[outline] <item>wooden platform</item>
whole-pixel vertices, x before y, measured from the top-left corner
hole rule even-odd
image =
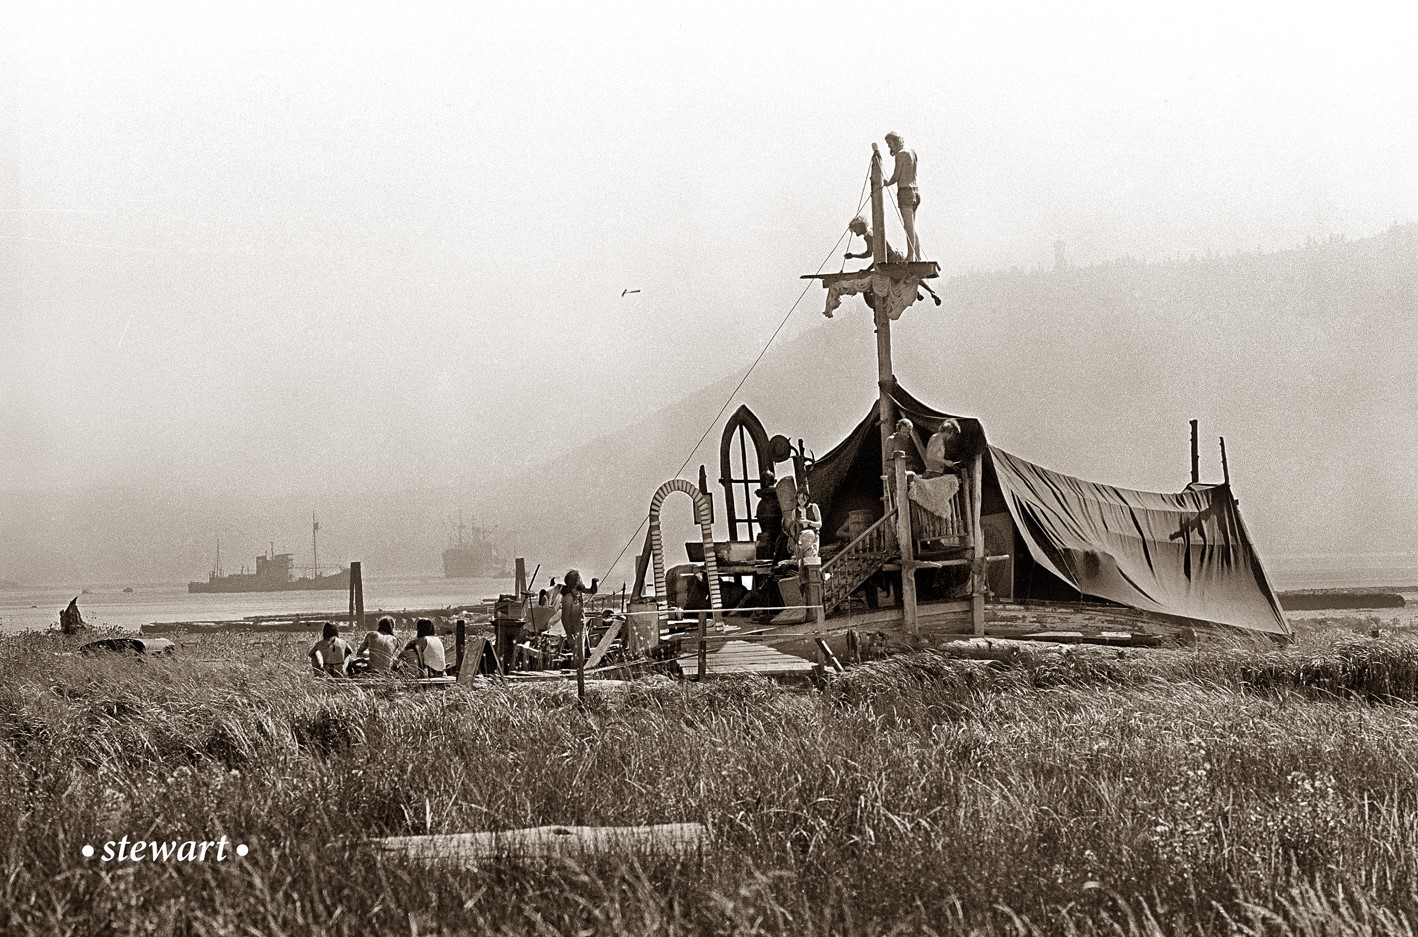
[[[718,675],[752,673],[766,676],[807,673],[812,671],[814,664],[805,658],[782,652],[766,644],[733,639],[721,640],[706,655],[707,675]],[[699,673],[697,652],[680,655],[678,662],[686,675],[695,675]],[[693,642],[685,642],[684,648],[694,649]]]

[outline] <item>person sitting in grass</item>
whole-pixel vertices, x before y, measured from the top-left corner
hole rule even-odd
[[[313,668],[317,673],[337,677],[348,676],[348,662],[353,653],[348,643],[339,636],[338,626],[332,622],[326,622],[323,626],[321,639],[311,648],[309,655]]]
[[[432,621],[426,618],[419,618],[416,624],[416,638],[405,647],[402,658],[415,668],[419,677],[440,677],[445,675],[446,664],[443,644],[437,636]]]
[[[366,634],[356,653],[356,658],[351,664],[350,670],[351,674],[362,673],[385,674],[395,669],[397,662],[397,645],[392,618],[386,616],[379,619],[376,630]]]

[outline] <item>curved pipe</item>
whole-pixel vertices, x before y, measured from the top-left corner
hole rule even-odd
[[[657,607],[664,612],[668,609],[665,576],[665,567],[660,524],[660,513],[664,500],[671,494],[678,491],[689,495],[694,503],[696,519],[700,526],[704,550],[705,563],[712,611],[720,611],[722,606],[709,503],[697,486],[687,480],[676,478],[664,483],[653,496],[649,509],[650,534],[655,581]]]

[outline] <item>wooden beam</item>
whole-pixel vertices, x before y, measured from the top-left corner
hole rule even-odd
[[[481,860],[552,860],[589,855],[622,855],[628,857],[664,856],[693,856],[701,849],[705,834],[704,825],[697,823],[673,823],[644,826],[622,827],[576,827],[552,826],[515,830],[377,838],[369,841],[384,853],[424,862],[436,862],[469,867]]]
[[[971,593],[971,614],[973,630],[976,635],[983,635],[985,631],[985,615],[984,604],[987,581],[985,573],[985,546],[981,515],[983,463],[983,453],[977,452],[972,460],[969,472],[970,497],[969,510],[970,536],[972,547],[972,560],[970,581]]]
[[[895,491],[896,529],[901,569],[901,598],[904,623],[909,634],[918,635],[917,604],[917,594],[915,577],[916,565],[914,559],[914,538],[910,515],[909,485],[905,464],[905,454],[898,450],[893,453],[893,483],[891,487]]]
[[[874,322],[877,341],[880,434],[882,448],[882,465],[883,487],[886,488],[885,478],[890,475],[890,460],[889,439],[893,431],[894,415],[891,393],[895,383],[892,359],[890,322],[881,307],[874,311]],[[873,243],[873,261],[880,264],[886,260],[885,220],[881,158],[879,150],[874,142],[870,169]],[[884,491],[884,509],[889,509]],[[884,307],[885,303],[875,304]]]

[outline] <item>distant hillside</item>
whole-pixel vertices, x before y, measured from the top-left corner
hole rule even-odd
[[[1270,552],[1388,549],[1409,545],[1418,529],[1418,382],[1411,377],[1418,364],[1418,226],[1404,225],[1367,240],[1331,240],[1291,251],[1147,263],[1126,260],[1084,268],[966,275],[945,283],[943,308],[918,304],[894,327],[896,375],[910,391],[942,408],[982,418],[991,442],[1063,471],[1133,487],[1176,490],[1188,481],[1188,418],[1202,421],[1204,478],[1220,480],[1217,435],[1226,435],[1234,485],[1256,538]],[[641,519],[652,490],[678,467],[735,382],[718,384],[527,474],[502,500],[534,542],[559,543],[568,557],[613,556]],[[753,405],[770,430],[803,437],[818,453],[826,451],[873,406],[875,358],[868,311],[852,299],[835,319],[770,352],[735,401]],[[715,479],[719,423],[684,472],[691,479],[702,461]]]
[[[1176,489],[1188,480],[1187,419],[1201,419],[1205,477],[1220,478],[1215,436],[1226,435],[1234,483],[1248,523],[1264,551],[1276,553],[1409,549],[1418,530],[1418,226],[1403,225],[1366,240],[1331,240],[1286,252],[1203,257],[1168,263],[1117,262],[1081,268],[968,274],[939,285],[945,306],[917,305],[893,327],[897,376],[910,391],[941,408],[980,417],[992,442],[1059,470],[1133,487]],[[140,486],[38,495],[0,495],[0,575],[24,582],[185,580],[205,575],[218,532],[231,569],[274,539],[308,563],[310,510],[321,512],[323,560],[361,558],[377,573],[438,573],[446,519],[463,506],[510,532],[507,542],[552,570],[574,564],[599,575],[634,531],[655,488],[680,466],[742,376],[735,373],[672,402],[647,403],[642,420],[549,460],[536,460],[540,440],[553,447],[560,413],[524,436],[528,461],[498,474],[414,491],[286,491],[260,483],[239,491],[151,491]],[[773,431],[799,437],[823,453],[870,409],[875,393],[874,346],[869,314],[860,299],[849,299],[837,316],[770,350],[731,405],[747,401]],[[715,479],[720,419],[683,473],[692,479],[703,462]],[[671,541],[687,528],[687,502],[669,506]],[[814,292],[797,315],[816,317],[822,294]],[[755,351],[763,334],[742,339]]]

